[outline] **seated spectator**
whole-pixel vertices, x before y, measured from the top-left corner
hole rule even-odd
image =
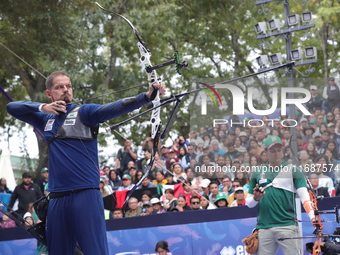
[[[184,170],[187,177],[187,180],[191,182],[191,184],[195,184],[197,181],[193,171],[191,168],[187,168]]]
[[[309,180],[314,192],[318,198],[328,197],[330,196],[328,192],[328,188],[321,186],[320,187],[319,180],[319,176],[315,173],[311,173],[309,176]]]
[[[141,216],[150,215],[154,213],[154,210],[150,201],[144,201],[143,203],[143,207],[142,211],[144,211],[139,215]]]
[[[302,166],[303,172],[306,174],[304,175],[308,175],[310,171],[310,167],[312,162],[306,150],[302,150],[298,153],[300,161],[300,165]]]
[[[233,142],[231,142],[227,144],[227,148],[228,150],[224,155],[225,157],[229,157],[232,160],[236,158],[237,153],[239,153],[235,148],[235,146]]]
[[[164,175],[163,171],[157,171],[155,174],[155,178],[157,179],[153,180],[153,184],[154,182],[156,185],[160,185],[159,184],[163,185],[168,183],[166,179],[165,178],[165,173]]]
[[[187,205],[186,199],[185,196],[181,195],[180,195],[177,200],[177,205],[176,207],[180,212],[183,211],[191,210],[191,207]]]
[[[175,207],[176,209],[177,203],[177,199],[178,198],[174,197],[174,190],[169,188],[165,190],[165,196],[166,200],[164,202],[164,209],[168,210],[166,211],[172,211]]]
[[[223,193],[219,193],[218,195],[217,193],[216,200],[215,198],[214,203],[217,207],[218,208],[224,207],[228,207],[228,203],[226,195]]]
[[[248,173],[244,171],[246,170],[244,168],[237,170],[236,170],[235,174],[235,178],[239,180],[241,185],[241,186],[245,192],[248,192],[249,188],[250,179]]]
[[[122,209],[116,208],[112,211],[112,218],[114,219],[123,218],[123,213]]]
[[[219,187],[217,182],[211,182],[209,185],[209,190],[210,194],[209,195],[209,199],[211,203],[215,203],[214,202],[216,198],[219,193]]]
[[[100,178],[99,189],[102,195],[102,197],[105,197],[109,195],[109,192],[107,190],[104,186],[105,186],[105,180],[104,178]]]
[[[211,181],[208,179],[203,179],[199,185],[199,186],[202,190],[201,194],[208,196],[209,196],[210,192],[209,189],[209,185]]]
[[[182,168],[185,169],[190,166],[190,155],[188,153],[186,148],[184,147],[180,147],[179,150],[179,155],[177,157],[180,159]]]
[[[9,228],[16,227],[16,225],[15,221],[11,219],[5,214],[3,214],[2,217],[2,221],[0,223],[0,228]]]
[[[167,241],[160,241],[156,244],[155,251],[156,253],[160,255],[163,254],[168,254],[168,252],[170,252],[169,248],[168,248],[169,246]]]
[[[155,214],[164,213],[167,211],[163,208],[162,207],[161,201],[157,198],[152,198],[150,202],[151,202],[153,209]]]
[[[166,168],[169,169],[170,169],[170,164],[173,163],[180,163],[180,159],[176,157],[176,152],[172,149],[171,148],[168,152],[168,158],[165,163],[166,164]]]
[[[139,180],[137,178],[137,169],[135,167],[131,167],[128,172],[128,174],[131,178],[131,180],[132,184],[136,184]]]
[[[203,160],[204,156],[208,156],[210,160],[208,161],[210,162],[214,160],[214,154],[210,151],[210,147],[209,146],[205,146],[204,148],[203,146],[203,153],[199,158],[199,160],[198,160],[200,164],[204,164]]]
[[[240,137],[236,137],[234,141],[235,146],[235,150],[237,150],[237,151],[242,153],[246,152],[246,146],[245,148],[242,144],[242,141]]]
[[[330,195],[333,189],[334,191],[334,184],[332,179],[323,172],[325,172],[330,170],[330,166],[327,157],[324,155],[320,155],[314,160],[315,164],[312,166],[315,166],[315,173],[318,175],[319,179],[319,185],[329,189],[328,190],[328,191]]]
[[[170,185],[174,185],[178,183],[174,181],[174,177],[172,173],[168,172],[165,174],[166,181],[167,179],[167,184]]]
[[[233,207],[242,205],[246,205],[245,195],[244,191],[242,187],[237,187],[234,192],[234,195],[235,199],[230,205],[230,207]]]
[[[121,178],[118,174],[116,170],[111,170],[109,173],[109,179],[108,184],[111,188],[114,191],[118,189],[122,184],[122,182]]]
[[[144,202],[146,201],[150,201],[152,198],[152,194],[150,190],[146,190],[144,191],[143,192],[141,197],[141,201],[138,204],[139,207],[142,207]]]
[[[139,187],[136,189],[144,189],[155,188],[157,185],[154,183],[150,181],[150,177],[148,176],[146,176]]]
[[[229,205],[236,199],[235,194],[235,190],[238,188],[242,187],[242,181],[238,179],[234,179],[234,182],[233,180],[232,185],[233,193],[228,196],[228,203]],[[244,195],[244,197],[247,197],[248,193],[249,192],[245,192]]]
[[[185,173],[183,171],[182,166],[178,163],[174,163],[173,166],[173,172],[174,176],[173,178],[175,182],[180,183],[179,178],[181,177],[185,179],[187,179],[187,177]]]
[[[192,184],[191,187],[191,191],[190,189],[191,195],[192,196],[196,196],[200,197],[201,195],[201,191],[202,191],[198,184]]]
[[[122,186],[121,186],[116,190],[118,191],[127,190],[131,190],[134,185],[133,183],[132,185],[131,176],[127,174],[125,174],[124,176],[123,174],[122,181]]]
[[[206,195],[202,195],[200,198],[200,203],[201,209],[205,209],[209,210],[211,209],[215,209],[217,208],[214,204],[209,201],[209,197]]]
[[[222,184],[222,186],[220,185],[219,189],[224,191],[222,192],[224,192],[229,195],[233,193],[232,186],[232,182],[230,177],[224,177],[221,184]]]
[[[0,181],[0,193],[3,193],[12,194],[12,191],[8,189],[10,188],[7,187],[7,182],[5,178],[1,178]]]
[[[198,210],[202,209],[200,207],[200,198],[196,196],[192,196],[190,199],[190,205],[192,210]]]
[[[136,198],[132,197],[131,197],[128,202],[129,209],[125,214],[126,219],[128,217],[133,217],[138,216],[142,213],[142,209],[139,207],[138,206],[138,200]]]
[[[319,155],[316,152],[315,146],[313,142],[309,142],[307,146],[307,150],[306,150],[309,156],[309,159],[313,160],[312,161]]]

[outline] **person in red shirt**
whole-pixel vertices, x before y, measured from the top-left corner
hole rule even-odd
[[[238,206],[242,205],[246,205],[246,203],[244,191],[242,187],[237,187],[234,192],[235,200],[231,203],[230,207]]]

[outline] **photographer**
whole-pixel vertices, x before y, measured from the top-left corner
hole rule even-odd
[[[336,243],[336,244],[329,241],[325,242],[321,242],[322,252],[323,250],[324,255],[331,253],[329,252],[336,253],[340,253],[340,244],[338,243]]]

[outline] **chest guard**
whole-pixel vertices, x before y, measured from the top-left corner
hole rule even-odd
[[[62,124],[58,129],[56,134],[52,137],[50,138],[49,143],[51,143],[55,138],[61,139],[70,138],[86,140],[96,140],[98,135],[99,125],[93,126],[88,126],[83,123],[80,117],[79,111],[80,107],[81,106],[76,106],[72,111],[68,113]]]

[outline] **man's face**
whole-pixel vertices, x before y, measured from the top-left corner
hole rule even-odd
[[[24,177],[26,178],[22,178],[23,182],[25,185],[29,185],[30,184],[32,180],[31,181],[31,177]]]
[[[219,147],[218,148],[218,143],[215,142],[211,144],[211,147],[214,152],[218,151]]]
[[[146,205],[145,207],[144,205],[145,211],[147,214],[152,214],[153,210],[153,207],[148,205]]]
[[[60,101],[66,101],[64,102],[69,103],[72,101],[73,97],[73,93],[72,86],[70,78],[64,75],[56,76],[53,80],[53,84],[51,90],[47,89],[45,93],[47,94],[45,95],[53,101],[51,102]]]
[[[200,202],[199,198],[195,199],[197,198],[191,200],[191,208],[194,210],[199,210],[200,208]]]
[[[209,188],[211,193],[216,195],[217,193],[218,195],[218,191],[219,189],[217,184],[213,184],[209,186],[211,187]]]
[[[131,141],[129,140],[125,140],[124,144],[126,148],[131,147]]]
[[[136,210],[138,206],[138,202],[137,199],[131,199],[128,204],[130,209],[132,210]]]
[[[112,216],[114,216],[112,217],[116,219],[117,218],[123,218],[123,214],[122,211],[118,210],[116,211],[114,211]]]
[[[231,180],[228,178],[224,178],[222,181],[222,185],[225,187],[230,187],[231,183]]]
[[[235,198],[238,200],[243,200],[244,198],[244,192],[241,190],[237,191],[235,193]]]
[[[229,153],[230,152],[231,153],[235,151],[235,150],[234,146],[228,146],[227,148]]]
[[[278,144],[273,146],[269,149],[267,151],[268,160],[271,165],[280,165],[283,158],[283,153],[282,146]]]
[[[149,185],[150,181],[150,179],[146,177],[142,182],[142,186],[148,187],[147,186]]]
[[[41,176],[45,179],[49,178],[48,177],[48,171],[45,171],[41,173]]]
[[[329,139],[329,134],[325,132],[322,134],[322,140],[324,141],[328,141]]]
[[[123,187],[127,187],[131,184],[131,180],[126,178],[125,180],[125,177],[122,181],[122,185]]]

